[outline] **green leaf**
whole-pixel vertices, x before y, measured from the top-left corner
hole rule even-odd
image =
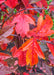
[[[3,14],[1,17],[1,20],[3,20]]]
[[[50,36],[52,37],[53,38],[54,38],[54,34]]]
[[[40,16],[38,12],[37,15],[38,18]]]
[[[49,2],[52,2],[52,0],[49,0]]]
[[[52,19],[53,21],[53,25],[52,30],[54,30],[54,19]]]
[[[48,10],[45,10],[45,14],[48,14]]]
[[[47,2],[48,6],[50,3],[48,0]]]
[[[16,13],[17,11],[15,8],[13,12]]]

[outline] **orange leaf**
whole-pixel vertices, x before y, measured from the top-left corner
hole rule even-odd
[[[51,30],[52,26],[53,26],[53,22],[50,16],[48,15],[47,14],[45,19],[44,21],[42,16],[41,16],[38,18],[37,27],[30,31],[29,31],[27,36],[38,36],[42,37],[51,36],[53,33],[54,35],[54,30]]]
[[[37,64],[38,62],[38,57],[36,52],[30,48],[30,49],[27,50],[26,55],[26,62],[28,66],[30,64],[32,66]]]
[[[39,31],[42,26],[43,20],[43,16],[42,15],[38,18],[37,27],[36,32],[38,32],[38,29]]]
[[[50,30],[52,28],[53,24],[53,22],[50,16],[48,15],[47,14],[45,20],[43,20],[42,25],[39,27],[41,28],[37,34],[35,35],[39,36],[43,36],[42,37],[46,36],[50,36],[50,35],[54,34],[54,31]],[[41,23],[41,22],[40,21],[40,23]],[[49,33],[49,34],[48,35],[48,33]]]
[[[18,53],[19,55],[17,56],[20,56],[20,53],[18,52],[23,51],[23,52],[26,51],[26,62],[27,66],[29,63],[31,66],[37,64],[38,63],[38,59],[37,55],[41,58],[45,59],[44,55],[40,47],[35,38],[32,38],[30,39],[23,44],[15,53],[15,55],[16,57]],[[22,55],[21,54],[21,56],[22,56]]]

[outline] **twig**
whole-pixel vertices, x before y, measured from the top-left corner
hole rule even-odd
[[[40,8],[34,7],[36,8],[26,8],[28,9],[25,8],[16,12],[17,13],[13,13],[8,17],[6,18],[2,24],[1,26],[0,24],[1,28],[2,28],[2,27],[5,22],[6,21],[12,16],[15,14],[19,13],[24,10],[35,10],[39,13],[41,13],[37,10],[47,9],[45,8]]]
[[[53,44],[54,46],[54,42],[52,41],[41,40],[37,39],[37,40],[41,42]],[[17,37],[19,35],[13,34],[10,35],[13,36]],[[38,36],[37,35],[37,37],[38,37]],[[43,37],[42,36],[42,38],[43,38]]]
[[[25,8],[21,10],[16,12],[16,13],[11,14],[10,16],[6,18],[2,24],[1,26],[0,24],[1,28],[2,28],[2,27],[5,22],[6,21],[12,16],[17,13],[19,13],[24,10],[25,10]]]
[[[11,55],[11,53],[7,51],[2,51],[4,50],[0,51],[0,52],[5,53]]]
[[[42,40],[40,42],[48,43],[54,45],[54,43],[52,41],[48,41]]]
[[[45,8],[40,8],[34,7],[36,8],[29,8],[26,10],[38,10],[47,9]]]

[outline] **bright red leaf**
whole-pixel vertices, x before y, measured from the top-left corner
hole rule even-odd
[[[9,54],[7,54],[0,52],[0,59],[4,60],[11,57]]]
[[[23,75],[30,75],[28,73],[24,72],[23,71]]]
[[[46,0],[42,0],[37,2],[36,1],[37,7],[38,5],[41,9],[43,7],[41,6],[47,7],[47,5],[48,5]]]
[[[4,50],[7,48],[8,44],[1,44],[1,49]]]
[[[54,45],[53,44],[47,43],[47,45],[51,52],[54,57]]]
[[[17,57],[18,59],[18,64],[21,66],[25,66],[26,64],[26,51],[20,51],[22,50],[19,51],[16,47],[15,45],[11,50],[10,52],[12,52],[13,57]]]
[[[12,52],[13,57],[15,53],[16,50],[17,52],[17,47],[15,46],[11,48],[10,52]]]
[[[43,20],[43,22],[41,24],[39,32],[38,31],[37,36],[43,36],[44,37],[45,36],[49,36],[53,34],[54,34],[54,31],[53,30],[49,30],[52,28],[53,24],[53,22],[50,16],[48,15],[47,14],[45,20]]]
[[[50,12],[53,11],[54,11],[54,5],[51,5],[49,6]]]
[[[26,51],[20,51],[20,55],[18,54],[19,55],[18,58],[18,64],[21,66],[25,66],[26,64]]]
[[[17,4],[18,6],[18,0],[6,0],[5,3],[5,4],[11,8],[14,8]]]

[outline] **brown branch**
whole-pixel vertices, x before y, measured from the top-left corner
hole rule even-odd
[[[52,41],[40,40],[38,39],[36,40],[44,43],[49,43],[54,45],[54,42]],[[19,35],[13,34],[10,35],[13,36],[17,37]],[[39,36],[34,36],[37,37]],[[40,38],[41,38],[41,37],[40,36]],[[42,36],[42,38],[43,38],[43,37]]]

